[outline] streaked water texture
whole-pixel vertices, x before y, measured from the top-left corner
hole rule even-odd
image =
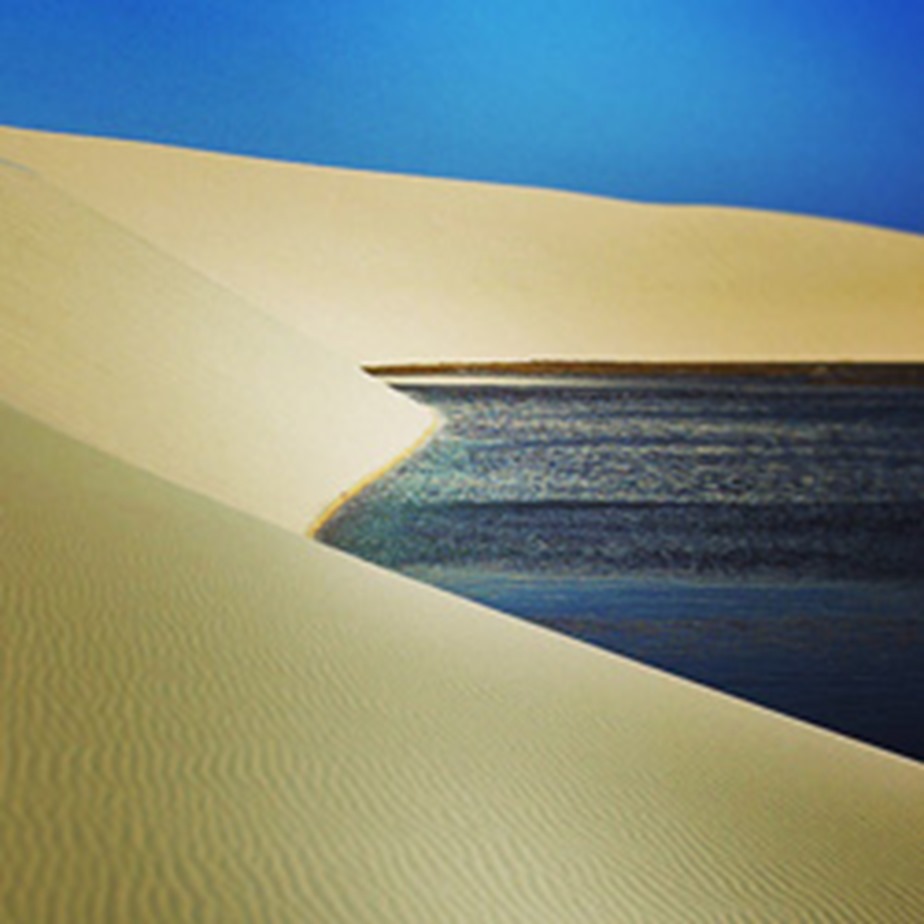
[[[918,711],[924,692],[924,389],[823,387],[802,381],[642,378],[550,382],[433,382],[404,390],[441,411],[447,424],[430,445],[344,507],[322,532],[322,540],[363,557],[621,653],[904,754],[924,760],[924,724]]]

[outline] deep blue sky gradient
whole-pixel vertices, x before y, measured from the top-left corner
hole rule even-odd
[[[728,204],[822,215],[924,232],[924,0],[366,0],[3,0],[0,11],[0,122],[19,126],[140,139],[305,162],[553,187],[642,200]]]

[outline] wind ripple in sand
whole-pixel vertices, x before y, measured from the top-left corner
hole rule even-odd
[[[8,817],[2,829],[7,920],[24,924],[108,920],[122,922],[461,922],[911,921],[924,914],[924,775],[920,766],[826,735],[365,566],[134,470],[7,410],[0,473],[9,487],[2,554],[6,667],[2,675]]]

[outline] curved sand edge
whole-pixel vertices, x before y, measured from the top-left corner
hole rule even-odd
[[[732,700],[374,568],[147,475],[5,409],[1,412],[0,477],[11,488],[0,556],[7,665],[0,677],[5,735],[7,820],[1,830],[8,920],[38,922],[85,920],[199,922],[537,922],[750,920],[912,921],[924,915],[924,768]]]
[[[415,441],[391,459],[361,478],[351,487],[345,489],[327,506],[310,526],[307,532],[308,538],[315,538],[324,526],[343,506],[385,475],[400,465],[425,446],[439,430],[443,424],[442,417],[434,410],[430,424],[418,437]]]

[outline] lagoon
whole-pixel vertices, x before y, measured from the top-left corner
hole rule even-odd
[[[439,411],[446,424],[428,445],[350,501],[325,525],[318,538],[371,561],[709,686],[910,757],[924,761],[924,731],[917,706],[924,700],[924,408],[924,388],[830,386],[799,380],[659,376],[515,379],[442,376],[398,385],[405,393]]]

